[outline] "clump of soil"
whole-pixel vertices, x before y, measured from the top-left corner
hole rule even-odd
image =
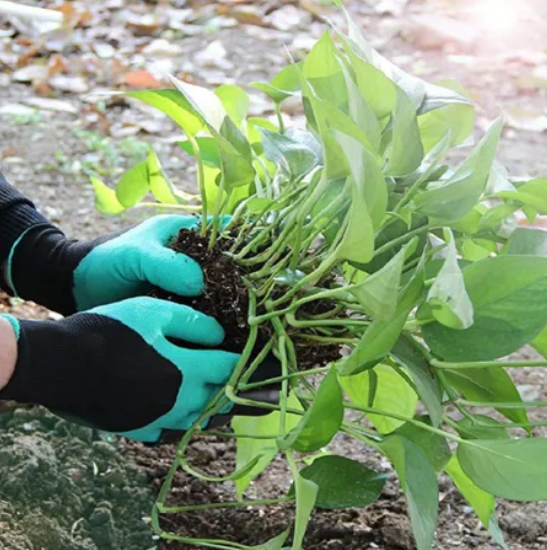
[[[206,286],[204,294],[194,298],[182,297],[157,288],[153,290],[152,295],[159,298],[169,300],[186,305],[220,320],[227,335],[222,346],[224,350],[240,353],[244,348],[249,336],[248,315],[249,301],[248,292],[243,282],[243,277],[249,271],[244,267],[239,265],[225,253],[231,244],[231,239],[219,239],[212,250],[208,249],[208,236],[204,237],[194,230],[182,229],[169,245],[176,252],[183,253],[199,263],[203,270]],[[321,366],[340,358],[340,345],[325,344],[297,337],[294,342],[299,368],[303,370],[316,366]],[[330,303],[318,301],[306,305],[301,309],[305,313],[316,315],[325,313],[333,307]],[[254,352],[259,351],[272,336],[273,330],[269,323],[264,323],[260,328],[258,343]],[[258,310],[258,314],[266,312]]]
[[[52,550],[148,550],[154,546],[149,527],[144,518],[149,516],[154,497],[145,474],[122,455],[120,445],[107,442],[99,438],[93,430],[69,423],[40,408],[10,408],[6,405],[0,416],[0,548],[8,550],[34,550],[41,548]]]
[[[191,298],[178,296],[156,288],[153,294],[157,297],[188,305],[195,309],[222,321],[226,336],[223,347],[226,351],[241,352],[247,341],[249,334],[249,328],[247,323],[249,302],[248,293],[243,283],[242,278],[245,272],[242,267],[237,265],[225,252],[230,240],[219,239],[212,250],[208,250],[208,238],[192,230],[182,229],[174,240],[170,243],[170,247],[177,252],[183,253],[200,264],[204,274],[206,288],[202,296]]]

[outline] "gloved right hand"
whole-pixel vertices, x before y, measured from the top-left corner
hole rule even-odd
[[[226,384],[240,356],[216,349],[186,349],[170,342],[169,337],[208,347],[219,346],[224,338],[224,330],[214,319],[185,306],[151,298],[140,297],[104,306],[57,321],[26,321],[7,315],[18,340],[18,357],[14,373],[6,387],[0,393],[0,399],[39,404],[58,412],[77,418],[98,428],[141,441],[155,443],[160,439],[163,430],[186,430],[195,422],[213,396]]]

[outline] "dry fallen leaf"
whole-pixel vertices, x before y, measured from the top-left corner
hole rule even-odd
[[[506,122],[509,127],[519,130],[540,133],[547,130],[547,116],[541,112],[533,110],[520,108],[513,108],[508,111],[506,115]]]
[[[133,88],[158,89],[163,87],[162,83],[157,80],[150,72],[144,69],[139,69],[126,73],[124,78],[125,84]]]

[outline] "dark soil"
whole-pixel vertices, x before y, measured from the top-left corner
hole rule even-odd
[[[0,415],[0,548],[8,550],[118,550],[122,549],[149,550],[153,544],[149,527],[144,518],[149,516],[153,498],[146,476],[123,456],[119,446],[106,442],[90,429],[68,423],[40,408],[13,408],[4,402]]]
[[[203,269],[206,286],[204,295],[194,298],[181,297],[157,288],[152,291],[152,296],[184,304],[220,320],[227,335],[222,345],[224,350],[240,353],[244,348],[249,336],[248,314],[249,304],[248,292],[243,281],[243,276],[249,271],[237,263],[225,253],[232,243],[229,238],[218,239],[214,247],[209,251],[207,238],[192,230],[182,229],[170,245],[173,250],[186,255],[198,262]],[[297,336],[294,340],[299,369],[303,370],[316,366],[322,366],[340,358],[340,345],[324,344]],[[318,301],[307,304],[301,309],[302,314],[319,315],[330,311],[333,306],[329,301]],[[257,354],[272,337],[273,329],[269,323],[265,323],[260,326],[258,340],[252,355]],[[258,314],[266,313],[259,309]]]
[[[226,336],[223,345],[223,349],[234,352],[241,352],[246,344],[249,334],[249,328],[247,323],[249,303],[248,293],[243,283],[244,270],[229,257],[225,253],[230,241],[225,239],[219,239],[212,250],[208,250],[208,238],[202,236],[195,231],[182,229],[170,245],[175,252],[183,253],[193,259],[200,264],[203,270],[206,286],[204,295],[194,298],[187,298],[168,293],[160,289],[154,289],[154,296],[188,305],[195,309],[222,321]]]

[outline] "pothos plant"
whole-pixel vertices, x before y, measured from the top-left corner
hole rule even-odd
[[[228,336],[240,344],[241,360],[228,384],[183,438],[152,515],[153,527],[161,537],[215,549],[250,548],[235,542],[187,538],[161,529],[161,515],[185,513],[197,507],[171,507],[166,503],[178,468],[211,482],[234,482],[239,501],[222,503],[222,507],[259,506],[294,500],[295,526],[254,550],[303,549],[307,524],[314,508],[365,507],[377,499],[387,478],[355,461],[328,453],[329,443],[340,431],[390,459],[406,497],[417,549],[432,548],[438,512],[438,476],[447,473],[497,542],[505,545],[495,517],[495,497],[524,501],[547,500],[547,439],[535,436],[534,429],[547,423],[529,421],[528,410],[547,403],[523,401],[506,368],[545,367],[547,361],[502,360],[528,343],[547,354],[547,234],[517,225],[513,214],[521,209],[529,219],[547,212],[547,179],[513,181],[494,159],[503,124],[497,119],[474,147],[469,146],[474,128],[474,108],[465,91],[452,81],[429,84],[400,70],[371,49],[348,15],[348,34],[332,29],[325,33],[304,61],[288,65],[269,84],[256,84],[273,102],[278,121],[248,116],[249,96],[239,87],[225,84],[214,92],[172,78],[173,89],[127,93],[164,112],[182,128],[181,148],[196,159],[199,199],[178,191],[166,177],[155,154],[125,174],[114,190],[93,179],[98,209],[112,215],[138,205],[200,214],[201,259],[224,258],[223,271],[233,273],[228,288],[242,298],[226,323],[239,329]],[[226,477],[210,477],[192,468],[185,455],[192,436],[229,402],[271,409],[272,413],[256,418],[235,417],[229,431],[214,434],[237,439],[237,470]],[[286,496],[263,501],[243,500],[248,487],[279,453],[287,459],[294,481]],[[295,95],[302,98],[306,127],[285,127],[282,102]],[[248,381],[263,359],[272,351],[282,364],[282,375],[266,381]],[[241,392],[280,382],[279,405],[243,400]],[[454,164],[444,160],[471,151],[463,161]]]

